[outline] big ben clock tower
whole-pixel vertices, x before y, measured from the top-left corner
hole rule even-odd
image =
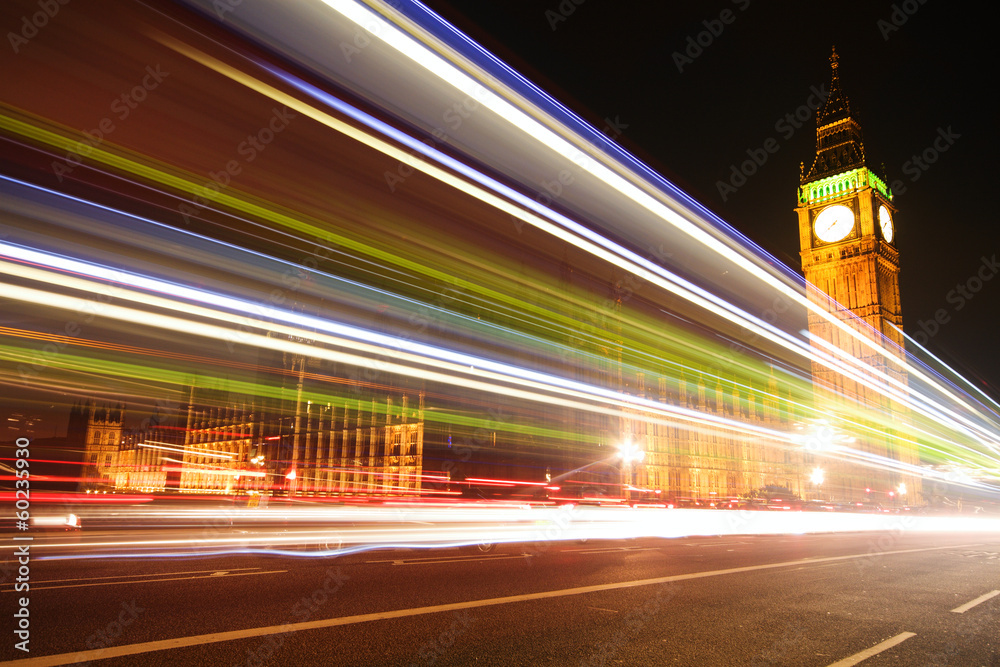
[[[899,290],[899,254],[896,248],[896,210],[891,192],[883,179],[868,166],[860,126],[851,113],[847,97],[840,88],[837,52],[831,54],[832,77],[828,97],[817,113],[816,155],[809,170],[802,169],[796,211],[798,216],[802,265],[805,278],[812,286],[812,298],[850,327],[887,350],[889,358],[902,356],[902,323]],[[859,416],[899,411],[887,397],[824,366],[813,363],[813,374],[817,392]],[[812,335],[872,367],[875,373],[885,373],[905,382],[902,366],[836,328],[820,316],[810,313],[808,325]],[[913,453],[903,453],[890,435],[886,438],[869,436],[857,446],[870,453],[915,464]],[[886,487],[890,482],[885,474],[870,473],[863,479],[842,479],[841,484],[845,496],[858,500],[857,488]],[[885,431],[877,428],[868,433]]]

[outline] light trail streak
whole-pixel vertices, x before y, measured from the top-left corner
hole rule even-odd
[[[416,269],[426,276],[447,284],[456,283],[461,289],[479,293],[492,302],[511,302],[507,296],[494,290],[485,290],[466,280],[452,277],[430,268],[420,266],[397,255],[392,255],[340,235],[325,231],[318,221],[303,223],[279,212],[270,212],[257,205],[244,204],[241,199],[227,195],[218,200],[238,210],[265,218],[281,226],[293,229],[307,229],[318,238],[324,238],[334,245],[340,245],[357,250],[362,254],[407,269]],[[119,168],[126,168],[132,172],[157,181],[180,186],[186,191],[193,192],[195,188],[193,181],[180,179],[162,170],[154,170],[148,165],[142,165],[117,156],[107,155],[100,149],[93,149],[91,158]],[[64,148],[77,144],[44,130],[38,129],[17,120],[0,115],[0,126],[8,126],[11,130],[47,144]],[[532,312],[539,317],[556,321],[577,331],[583,323],[568,320],[552,310],[542,311],[532,303],[521,300],[509,303],[515,310]],[[165,226],[130,214],[128,217],[144,224],[153,224],[161,229]],[[218,244],[218,241],[195,235],[190,236]],[[116,214],[120,214],[106,207],[96,207]],[[339,277],[323,274],[344,283]],[[225,247],[236,248],[230,244],[220,244]],[[207,193],[206,197],[212,197],[215,193]],[[254,255],[263,256],[252,251],[247,251]]]
[[[187,454],[192,454],[200,456],[204,456],[210,458],[219,458],[234,459],[235,455],[219,452],[215,452],[211,450],[198,448],[198,445],[190,445],[188,449],[181,449],[173,447],[143,443],[138,443],[137,446],[152,449],[168,451],[175,451]],[[243,436],[249,438],[252,436]]]
[[[158,223],[154,223],[145,219],[138,218],[135,216],[129,216],[129,217],[138,221],[144,222],[148,222],[152,224],[156,224],[157,226],[162,227],[162,225],[158,225]],[[665,332],[660,328],[655,332],[658,337],[661,337],[665,335]],[[728,385],[730,381],[723,378],[718,378],[722,381]],[[741,385],[741,388],[745,390],[749,388],[745,385]],[[159,352],[155,352],[153,353],[161,356],[164,354]],[[105,207],[97,207],[103,210],[110,210]],[[230,362],[225,362],[231,365],[235,365],[236,362]],[[742,367],[750,371],[749,367],[741,366]],[[113,212],[117,214],[117,212],[111,211]],[[205,238],[203,237],[197,237],[200,238]],[[688,370],[693,370],[692,368]],[[652,329],[649,330],[652,331]]]
[[[605,407],[490,383],[465,377],[387,362],[383,365],[388,372],[404,376],[422,378],[447,384],[562,406],[617,416],[627,415],[655,423],[673,424],[677,419],[713,427],[721,427],[750,434],[765,435],[777,439],[783,437],[782,432],[672,406],[660,405],[655,414],[632,415],[626,411],[636,408],[627,395],[601,391],[588,394],[585,386],[578,392],[509,377],[497,378],[504,381],[517,383],[584,399],[599,400],[612,407]],[[233,333],[231,329],[133,309],[107,304],[102,312],[104,317],[224,340]],[[246,343],[257,347],[312,357],[324,358],[351,365],[364,366],[371,362],[367,358],[257,334],[246,333],[245,338]],[[86,306],[86,300],[12,285],[6,297],[66,310],[77,311]],[[177,384],[186,384],[191,378],[186,374],[176,380]],[[296,330],[294,335],[317,337],[310,332]],[[455,366],[455,372],[468,373],[467,367]]]
[[[372,36],[381,40],[443,81],[489,108],[514,127],[586,170],[619,192],[732,262],[780,293],[819,317],[890,363],[898,364],[901,360],[874,340],[844,323],[801,293],[776,280],[768,273],[617,174],[592,159],[582,149],[565,140],[452,65],[438,54],[383,20],[370,9],[350,0],[322,0],[328,5],[360,27],[374,24],[380,27]],[[670,280],[663,268],[563,217],[562,223],[592,241],[626,259],[629,263],[620,265],[642,279],[652,280],[650,273]],[[776,342],[775,336],[781,337],[804,354],[803,344],[764,322],[733,309],[732,313],[754,323],[737,323]],[[939,385],[918,368],[907,365],[909,371],[959,403],[965,402]],[[728,318],[698,299],[658,280],[652,281],[718,315]],[[436,158],[445,162],[443,154],[419,142],[412,142],[411,147],[425,154],[437,153]],[[869,372],[875,369],[862,361],[851,357],[852,363]],[[537,210],[539,205],[521,196],[521,202]],[[611,261],[615,261],[592,247],[588,251]],[[893,378],[888,379],[901,390],[905,386]],[[383,5],[383,12],[395,11]],[[813,359],[827,365],[827,360]],[[545,210],[549,217],[554,217],[551,211]],[[705,293],[706,297],[713,301],[712,295]],[[560,237],[570,242],[575,239]]]
[[[900,380],[883,373],[863,360],[843,354],[838,349],[834,355],[821,353],[804,341],[798,339],[610,241],[529,199],[434,149],[295,79],[264,66],[298,88],[375,127],[395,139],[478,182],[506,195],[560,223],[562,227],[556,226],[454,176],[383,141],[362,132],[240,71],[168,37],[161,37],[161,41],[205,66],[300,112],[334,129],[508,213],[672,293],[717,316],[819,364],[845,375],[879,393],[889,393],[914,410],[909,398],[916,390]],[[815,312],[895,365],[905,365],[908,373],[924,380],[956,402],[973,411],[975,409],[928,377],[922,370],[892,354],[865,335],[848,326],[801,294],[794,292],[796,302]],[[788,297],[787,292],[764,271],[755,274]],[[657,204],[654,210],[673,222],[674,213]],[[947,410],[931,397],[925,395],[923,400],[943,410]],[[719,251],[718,243],[714,242],[706,244]]]
[[[784,511],[780,512],[612,507],[559,506],[555,507],[505,506],[483,507],[446,503],[435,507],[409,506],[399,513],[372,506],[323,510],[292,508],[227,511],[225,527],[206,525],[200,536],[166,536],[119,538],[100,536],[81,542],[35,542],[42,559],[149,557],[243,553],[269,553],[307,557],[326,557],[382,548],[432,548],[490,543],[549,543],[573,540],[628,539],[654,537],[675,538],[691,536],[805,534],[867,531],[958,532],[994,534],[1000,530],[1000,519],[957,517],[931,517],[907,514]],[[150,529],[161,523],[166,531],[170,520],[196,521],[218,518],[220,509],[144,512],[116,512],[124,520],[143,520]],[[83,524],[97,521],[97,515],[82,515]],[[287,526],[280,531],[268,527],[275,524]]]
[[[919,393],[911,391],[909,395],[915,395],[920,399],[916,402],[909,400],[906,394],[888,389],[887,393],[911,410],[922,413],[941,423],[949,426],[974,438],[995,438],[996,434],[949,409],[945,404],[934,401]],[[819,337],[803,331],[816,344],[833,353],[846,357],[846,353]],[[862,383],[862,378],[856,374],[844,372],[844,375]],[[886,373],[873,369],[873,372],[882,377],[889,377]]]
[[[107,211],[115,214],[116,215],[125,215],[129,218],[145,224],[150,224],[160,228],[164,227],[162,224],[146,219],[112,210],[102,206],[94,206],[99,210]],[[663,329],[661,325],[650,325],[644,328],[646,328],[650,334],[654,335],[658,338],[665,340],[668,340],[668,332]],[[181,232],[187,236],[191,236],[203,240],[207,240],[217,244],[220,242],[190,233],[185,230]],[[732,360],[726,359],[726,363],[739,365],[740,367],[752,372],[751,368],[743,364],[738,364]],[[57,195],[43,188],[36,188],[33,186],[26,186],[36,190],[50,194]],[[250,253],[252,255],[260,256],[260,254],[249,250],[240,249],[241,251]],[[639,322],[633,322],[632,327],[640,326]],[[728,384],[729,381],[719,376],[720,380]],[[675,338],[673,340],[679,344],[683,342]],[[688,368],[685,370],[693,370],[697,373],[696,369]],[[76,201],[82,201],[74,198],[67,198]],[[426,307],[426,304],[418,304],[422,307]],[[155,354],[161,355],[165,353],[157,352]],[[237,362],[227,362],[234,365]],[[16,181],[8,181],[12,183],[18,183]],[[64,198],[62,194],[57,196]],[[576,302],[578,306],[582,302]],[[329,276],[331,277],[339,279],[335,276]],[[381,293],[384,293],[379,290],[375,290]],[[740,388],[746,389],[746,387],[744,386]],[[17,184],[20,185],[26,185],[19,183]],[[531,339],[536,341],[539,339]],[[221,244],[225,245],[229,244]]]
[[[681,299],[722,322],[738,326],[755,338],[744,348],[764,357],[763,361],[744,356],[738,362],[726,357],[709,339],[683,339],[672,329],[657,341],[657,320],[643,317],[637,308],[619,320],[629,332],[616,340],[615,334],[586,329],[587,341],[619,350],[620,368],[628,372],[644,372],[665,367],[700,374],[701,361],[713,358],[728,370],[738,368],[743,375],[705,372],[726,391],[737,388],[768,397],[790,414],[816,415],[832,409],[839,425],[953,455],[967,463],[983,453],[975,447],[997,448],[994,414],[976,407],[949,381],[946,388],[935,371],[933,379],[920,374],[927,369],[912,359],[900,359],[864,334],[830,316],[792,281],[787,281],[730,240],[713,234],[708,216],[690,213],[690,201],[672,191],[668,201],[652,180],[644,181],[609,156],[581,152],[579,135],[541,110],[532,110],[524,97],[500,84],[486,95],[490,110],[563,158],[581,156],[583,168],[623,197],[670,224],[724,260],[755,276],[769,291],[788,296],[805,311],[813,310],[863,344],[885,357],[891,366],[905,364],[916,385],[910,386],[873,365],[849,356],[830,346],[814,345],[796,329],[786,330],[644,258],[476,170],[379,121],[267,63],[257,65],[318,103],[307,103],[171,37],[158,34],[153,38],[225,77],[301,113],[351,139],[414,168],[495,209],[510,214],[561,241]],[[83,300],[52,293],[59,290],[77,290],[91,295],[113,286],[115,298],[142,306],[126,308],[114,304],[102,314],[122,322],[232,342],[234,335],[259,348],[313,356],[340,363],[360,368],[376,363],[371,357],[390,356],[396,363],[384,367],[389,373],[499,395],[637,421],[672,426],[682,423],[690,430],[724,431],[791,447],[799,446],[793,434],[744,422],[697,411],[616,391],[559,375],[573,363],[551,360],[561,350],[573,351],[572,346],[544,338],[562,336],[572,341],[582,327],[571,308],[587,305],[586,299],[568,295],[533,297],[552,289],[552,282],[535,287],[532,295],[524,298],[496,286],[507,278],[502,265],[474,264],[480,275],[460,283],[470,289],[469,303],[491,301],[487,313],[508,318],[508,326],[471,324],[472,317],[442,307],[437,310],[471,322],[461,343],[470,343],[469,330],[492,333],[510,336],[512,349],[524,341],[530,355],[541,349],[548,355],[540,371],[521,359],[506,364],[498,351],[485,352],[493,359],[409,338],[389,336],[339,322],[259,304],[217,291],[189,287],[198,278],[160,279],[28,249],[26,245],[5,244],[4,251],[21,252],[15,275],[54,286],[39,302],[63,309],[75,309]],[[392,245],[366,241],[362,235],[329,234],[330,222],[308,217],[231,187],[206,196],[228,218],[267,228],[256,217],[275,227],[286,239],[334,238],[345,243],[357,260],[383,269],[409,291],[392,296],[413,305],[424,305],[406,294],[434,295],[435,284],[446,285],[454,276],[426,257],[385,250]],[[915,423],[895,426],[890,411],[863,419],[862,410],[810,401],[808,371],[786,367],[785,349],[793,354],[796,364],[813,362],[913,409]],[[88,149],[87,161],[115,177],[156,184],[173,193],[204,194],[193,175],[106,143]],[[434,55],[396,29],[382,31],[392,48],[401,49],[458,90],[478,92],[474,65],[439,44]],[[157,369],[66,356],[51,367],[97,379],[117,372],[124,378],[132,368],[151,382],[164,378],[177,385],[184,384],[180,374],[158,374]],[[57,123],[35,125],[22,114],[0,115],[0,128],[46,147],[79,149],[87,145],[50,131]],[[768,381],[765,362],[778,361],[777,376],[788,376],[789,396],[761,391],[753,382]],[[830,455],[899,470],[898,462],[887,462],[872,454],[837,450]],[[230,247],[266,260],[267,272],[259,282],[276,279],[279,265],[293,265],[234,244]],[[264,329],[312,341],[315,345],[287,346],[264,340]],[[372,129],[379,137],[330,115],[325,109],[333,109]],[[245,315],[253,333],[244,335],[231,326],[235,316]],[[102,349],[138,355],[147,354],[140,349],[108,345]],[[43,293],[17,287],[21,304]],[[23,352],[5,346],[0,352],[11,359],[26,360]],[[367,16],[366,10],[331,1],[335,7]],[[143,308],[162,308],[180,314],[176,317],[148,312]],[[600,369],[596,354],[579,363]],[[679,200],[686,202],[687,213],[669,209]],[[772,358],[764,351],[771,343],[780,349]],[[374,294],[380,291],[359,281],[357,285]],[[322,299],[322,288],[315,288],[309,296]],[[997,459],[986,457],[979,463],[986,467]],[[531,285],[529,278],[517,276],[520,285]],[[988,441],[964,445],[963,438]],[[327,279],[349,282],[325,271]],[[55,380],[45,379],[36,384],[54,386]],[[692,327],[706,324],[693,316]],[[61,223],[41,217],[54,228]],[[691,349],[666,351],[684,344]],[[238,387],[256,390],[252,382]],[[539,332],[517,329],[538,326]],[[226,360],[212,362],[221,365],[236,363]],[[182,359],[197,364],[193,355]],[[252,242],[267,239],[261,233]],[[107,207],[109,213],[127,215]],[[633,159],[632,167],[643,167]]]
[[[491,392],[497,391],[531,400],[545,400],[568,407],[589,409],[584,403],[544,397],[540,394],[484,383],[479,377],[559,393],[577,399],[597,399],[621,409],[643,407],[665,417],[780,439],[785,438],[781,432],[715,415],[707,414],[500,363],[478,357],[453,352],[279,309],[267,307],[264,311],[272,320],[294,322],[300,327],[270,324],[267,329],[298,338],[310,339],[375,355],[391,354],[395,358],[422,365],[433,363],[436,368],[454,373],[450,374],[388,362],[382,363],[387,370],[401,375],[430,379],[458,386],[468,386]],[[124,288],[115,289],[118,298],[225,322],[232,320],[227,312],[208,309],[153,295],[174,293],[192,300],[250,314],[260,305],[155,280],[22,248],[0,242],[0,253],[19,261],[95,278],[121,285],[135,285],[154,294],[133,292]],[[102,316],[231,341],[234,334],[232,329],[106,304],[102,308]],[[372,360],[354,354],[334,351],[246,332],[238,334],[240,341],[260,347],[322,357],[356,366],[366,366]],[[101,283],[49,272],[9,261],[0,263],[0,270],[43,282],[99,293]],[[82,312],[88,306],[84,300],[21,287],[12,287],[7,297]],[[316,330],[333,332],[349,339],[315,333]],[[607,414],[621,415],[617,410]]]
[[[206,297],[204,293],[187,288],[183,288],[176,285],[143,279],[139,283],[142,287],[158,292],[169,292],[177,290],[181,291],[182,295],[201,301],[232,308],[246,307],[246,303],[220,297]],[[61,269],[79,273],[93,272],[92,266],[79,262],[68,262],[61,265]],[[97,277],[112,281],[122,278],[121,272],[114,270],[106,270]],[[490,363],[477,358],[465,356],[457,363],[483,366]],[[274,317],[283,317],[287,314],[274,308],[253,314]],[[370,338],[370,333],[356,330],[347,330],[352,337],[363,340]],[[22,260],[43,263],[43,257],[37,254],[31,255],[20,254]],[[315,319],[306,321],[307,326],[317,326]],[[259,305],[254,305],[257,312],[261,309]],[[297,330],[294,335],[302,335]],[[413,345],[408,340],[405,345]]]
[[[865,382],[871,386],[869,381],[866,379],[865,378]],[[748,325],[745,322],[741,325],[746,327]],[[877,391],[878,389],[878,387],[874,387],[876,388]],[[748,329],[751,327],[747,327]]]
[[[994,407],[1000,410],[1000,403],[998,403],[985,393],[931,352],[912,337],[907,334],[901,329],[891,323],[887,323],[910,343],[919,349],[925,354],[950,372],[956,378],[965,384]]]
[[[909,391],[910,395],[916,394],[920,399],[919,404],[926,404],[928,408],[924,408],[908,399],[907,393],[891,389],[887,385],[876,386],[865,382],[863,377],[845,368],[844,375],[873,388],[880,388],[882,393],[891,395],[908,408],[931,415],[938,421],[949,423],[955,428],[966,432],[971,436],[989,438],[996,437],[996,433],[979,426],[950,409],[944,404],[933,400],[918,392]],[[849,358],[847,353],[820,337],[807,332],[803,332],[813,343],[820,346],[829,351],[833,355]],[[886,373],[872,367],[870,372],[883,379],[889,380],[890,376]],[[971,409],[975,409],[962,401],[955,401]],[[907,387],[902,383],[896,383],[901,387]]]
[[[352,117],[360,118],[413,149],[428,155],[477,182],[486,183],[493,190],[501,192],[521,205],[541,212],[545,218],[530,214],[522,208],[471,184],[382,140],[367,134],[240,71],[168,37],[161,37],[165,44],[198,62],[309,117],[437,179],[496,208],[516,217],[599,258],[626,270],[640,279],[648,281],[718,316],[797,353],[809,356],[813,354],[809,346],[757,317],[750,315],[701,288],[613,243],[580,225],[438,151],[368,116],[325,93],[289,77],[282,75],[288,82],[342,111],[349,112]],[[553,225],[544,218],[556,220],[562,225]]]

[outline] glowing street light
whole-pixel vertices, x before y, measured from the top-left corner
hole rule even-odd
[[[630,440],[626,440],[618,449],[618,455],[622,462],[621,470],[624,481],[622,496],[628,500],[631,496],[631,490],[634,486],[632,481],[633,473],[633,469],[632,464],[642,461],[645,453],[641,448],[634,444]]]
[[[816,500],[822,500],[819,492],[819,488],[823,483],[825,479],[825,475],[824,470],[818,466],[811,471],[810,478],[810,482],[815,486]]]
[[[838,430],[831,426],[828,420],[821,419],[805,423],[799,423],[795,425],[795,429],[803,433],[792,435],[792,441],[800,443],[805,450],[815,452],[828,452],[842,450],[847,446],[856,442],[856,438]]]
[[[626,442],[618,448],[618,455],[624,463],[629,464],[633,462],[641,462],[644,458],[645,452],[639,447],[628,441]]]
[[[901,497],[906,495],[907,491],[907,489],[905,483],[900,483],[897,488],[898,495]]]

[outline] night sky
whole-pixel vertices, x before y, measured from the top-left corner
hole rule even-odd
[[[897,240],[902,266],[901,283],[904,329],[971,380],[1000,400],[1000,355],[995,344],[1000,310],[1000,243],[991,173],[997,165],[995,32],[992,17],[975,14],[967,6],[940,2],[860,3],[765,3],[754,0],[722,0],[706,3],[660,3],[596,0],[509,0],[487,3],[450,1],[427,4],[531,80],[599,128],[620,127],[620,143],[788,265],[800,270],[795,204],[800,161],[809,166],[815,154],[815,116],[807,106],[814,89],[829,86],[831,46],[838,48],[841,86],[864,133],[868,166],[884,174],[895,191]],[[719,182],[771,137],[780,146],[739,189],[720,194]],[[797,129],[786,114],[809,116]],[[937,312],[944,324],[931,325]]]

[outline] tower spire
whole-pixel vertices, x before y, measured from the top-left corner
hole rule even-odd
[[[841,90],[839,76],[839,57],[834,46],[829,60],[831,65],[831,81],[827,98],[817,117],[818,125],[826,125],[835,121],[850,118],[849,100]]]
[[[817,113],[817,133],[816,156],[810,169],[800,176],[800,183],[805,183],[854,168],[865,166],[865,154],[860,125],[856,122],[851,113],[847,96],[842,92],[839,76],[839,57],[834,46],[829,59],[831,66],[831,80],[826,100]]]

